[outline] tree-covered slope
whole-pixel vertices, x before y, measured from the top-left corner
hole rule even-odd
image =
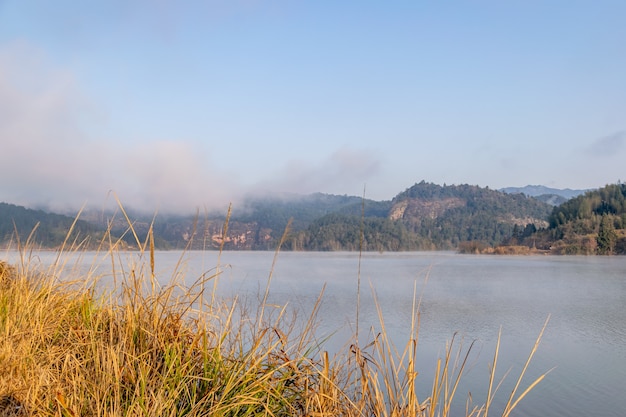
[[[456,249],[461,242],[477,241],[487,245],[497,245],[510,238],[515,228],[524,228],[529,224],[536,228],[545,227],[552,206],[522,195],[511,195],[481,187],[465,185],[442,186],[421,182],[400,193],[391,201],[375,201],[359,197],[322,194],[279,196],[271,195],[251,197],[238,206],[234,206],[226,223],[226,213],[206,215],[198,218],[182,217],[156,218],[152,225],[157,241],[171,248],[205,249],[210,248],[266,250],[276,248],[290,219],[291,225],[284,248],[294,250],[344,250],[391,251]],[[148,224],[145,220],[134,223],[139,230],[147,229]]]
[[[545,231],[538,232],[536,238],[550,246],[553,252],[572,254],[626,254],[626,184],[619,183],[606,186],[597,190],[589,191],[554,208],[549,218],[549,228]]]
[[[27,208],[7,203],[0,203],[0,244],[5,246],[12,242],[17,243],[17,238],[23,245],[32,234],[31,242],[48,248],[57,247],[63,244],[75,220],[71,217]],[[97,243],[104,233],[102,228],[85,221],[77,220],[69,241],[88,239],[91,245]]]
[[[481,187],[465,185],[443,186],[422,182],[400,193],[385,207],[387,214],[383,216],[382,206],[368,211],[369,201],[361,202],[365,216],[355,211],[344,213],[335,211],[315,220],[304,230],[292,234],[287,243],[289,248],[315,250],[376,250],[381,251],[455,249],[463,242],[474,241],[486,245],[496,245],[508,240],[517,229],[532,230],[547,226],[547,219],[551,209],[550,205],[523,195],[511,195]]]
[[[279,196],[269,195],[261,197],[252,197],[245,200],[242,207],[233,207],[232,220],[243,222],[257,222],[260,227],[283,231],[289,219],[292,219],[292,229],[297,230],[302,230],[318,219],[329,214],[360,216],[364,208],[366,217],[386,217],[390,206],[390,201],[376,201],[353,196],[316,193],[307,195],[297,195]]]
[[[113,235],[125,237],[130,248],[136,246],[135,234],[143,243],[149,230],[153,230],[156,246],[165,249],[185,249],[270,250],[276,248],[290,220],[291,225],[284,248],[295,250],[349,250],[390,251],[456,249],[464,242],[478,242],[482,245],[493,246],[512,241],[512,238],[525,238],[535,230],[547,227],[552,206],[521,194],[510,194],[470,185],[438,185],[422,181],[400,193],[391,201],[375,201],[359,197],[322,194],[280,196],[270,195],[251,197],[239,205],[235,205],[230,213],[207,213],[197,216],[151,216],[128,213],[135,233],[128,233],[128,220],[123,216],[101,213],[83,213],[90,223],[78,221],[77,232],[94,235],[109,227]],[[24,239],[39,221],[36,240],[48,247],[61,243],[73,220],[69,217],[49,214],[5,204],[0,238],[9,239],[14,230],[13,221]]]
[[[408,231],[402,223],[387,218],[370,216],[366,217],[334,213],[322,217],[314,221],[306,230],[292,234],[290,240],[287,241],[289,248],[322,251],[356,251],[360,250],[369,251],[393,251],[426,250],[435,249],[428,240]]]
[[[461,242],[478,241],[488,245],[496,245],[502,243],[512,235],[515,228],[531,225],[538,228],[547,226],[547,220],[552,207],[545,203],[522,194],[506,194],[502,192],[471,185],[446,185],[442,186],[422,181],[399,194],[393,199],[390,218],[400,221],[411,232],[423,238],[429,239],[433,246],[439,249],[456,249]]]

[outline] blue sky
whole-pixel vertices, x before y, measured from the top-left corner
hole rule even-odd
[[[494,188],[540,184],[558,188],[593,188],[625,179],[626,139],[626,1],[594,1],[367,1],[240,0],[176,1],[164,0],[92,1],[0,0],[0,201],[65,210],[104,203],[111,189],[125,205],[161,211],[221,207],[251,192],[318,192],[358,195],[387,200],[420,180],[442,184],[467,183]]]

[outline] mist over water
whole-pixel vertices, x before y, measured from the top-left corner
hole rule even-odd
[[[259,300],[272,273],[268,304],[286,305],[298,311],[299,320],[306,321],[325,285],[318,316],[318,340],[323,341],[322,349],[336,354],[354,341],[359,263],[360,272],[359,343],[365,346],[381,328],[375,304],[382,310],[385,330],[401,352],[409,339],[413,305],[419,302],[418,392],[423,399],[429,395],[437,358],[442,357],[446,346],[454,337],[454,344],[465,350],[473,343],[464,380],[456,394],[455,411],[464,414],[466,396],[470,391],[475,404],[485,402],[489,368],[500,329],[502,334],[497,376],[501,378],[511,370],[496,397],[492,410],[496,416],[504,405],[544,323],[549,320],[543,339],[522,383],[523,388],[544,372],[552,371],[520,404],[515,415],[542,416],[622,416],[626,406],[623,390],[626,370],[626,257],[468,256],[444,252],[398,253],[365,253],[360,260],[357,253],[281,253],[272,271],[273,252],[224,252],[219,258],[219,294],[227,298],[235,296],[253,303]],[[190,285],[203,274],[214,274],[218,265],[218,252],[156,252],[157,279],[166,284],[175,275]],[[84,254],[80,262],[92,264],[97,255]],[[42,265],[53,260],[52,254],[41,254]],[[106,259],[100,256],[100,274],[107,270]],[[129,260],[137,254],[128,254]]]

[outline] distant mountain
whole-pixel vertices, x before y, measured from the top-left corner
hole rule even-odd
[[[75,234],[99,242],[108,229],[112,236],[121,236],[124,248],[137,248],[137,239],[142,245],[152,229],[156,247],[162,249],[274,250],[284,236],[283,248],[287,250],[360,250],[372,251],[451,250],[467,247],[493,248],[500,245],[526,245],[530,247],[549,248],[555,240],[564,240],[555,232],[546,232],[558,209],[587,196],[582,190],[557,190],[542,186],[512,187],[500,191],[471,185],[438,185],[422,181],[399,193],[391,201],[375,201],[353,196],[316,193],[308,195],[273,195],[251,196],[227,213],[204,213],[198,216],[149,216],[128,212],[129,219],[120,214],[84,211],[76,225]],[[7,244],[17,227],[21,242],[26,239],[31,230],[38,224],[35,240],[48,248],[61,244],[74,219],[2,203],[0,207],[0,241]],[[562,202],[565,196],[554,194],[546,201],[542,201],[545,192],[558,192],[566,196],[579,195]],[[553,226],[562,232],[572,234],[570,229]],[[585,210],[588,205],[578,202]],[[570,207],[567,213],[578,210]],[[626,218],[618,217],[625,225]],[[600,220],[595,216],[595,226]]]
[[[30,239],[30,244],[49,248],[61,246],[66,239],[71,244],[81,243],[82,247],[90,247],[97,244],[104,235],[104,229],[86,221],[80,220],[75,221],[72,217],[35,210],[7,203],[0,203],[0,245],[6,246],[12,243],[15,247],[19,238],[20,245],[24,245]],[[74,223],[74,227],[68,240],[68,235]]]
[[[515,229],[529,227],[529,230],[542,228],[548,226],[547,219],[552,210],[551,206],[536,199],[520,194],[509,194],[477,186],[463,185],[441,186],[421,181],[393,198],[390,217],[403,223],[408,230],[424,239],[428,239],[435,249],[457,249],[460,243],[473,241],[492,246],[500,244],[510,237]]]
[[[124,217],[113,213],[91,212],[84,213],[81,217],[95,223],[100,227],[110,226],[113,233],[124,237],[129,245],[134,245],[134,235],[143,243],[151,226],[157,246],[164,249],[193,249],[198,250],[223,248],[227,250],[270,250],[275,248],[282,237],[289,222],[291,237],[301,233],[317,220],[329,214],[360,217],[363,210],[364,217],[386,217],[391,205],[391,201],[376,201],[354,196],[315,193],[310,195],[290,194],[272,194],[248,196],[241,204],[234,206],[226,220],[227,213],[221,212],[204,213],[198,216],[159,216],[155,218],[145,215],[128,213],[132,221],[135,234],[128,233],[128,223]],[[307,249],[291,239],[289,245],[294,244],[293,249]]]
[[[86,216],[102,227],[109,224],[113,233],[131,238],[135,235],[143,242],[151,226],[154,231],[155,241],[160,248],[217,249],[221,247],[228,250],[268,250],[276,248],[291,220],[290,227],[283,247],[288,250],[352,250],[383,251],[454,249],[462,242],[475,241],[485,245],[498,245],[510,237],[516,227],[527,232],[548,226],[547,219],[552,209],[550,205],[521,194],[510,194],[470,185],[436,185],[422,181],[400,193],[392,201],[375,201],[353,196],[316,193],[308,195],[268,195],[248,197],[243,203],[233,208],[227,219],[225,213],[214,213],[195,218],[188,216],[147,218],[131,216],[135,234],[125,233],[128,226],[124,219],[112,220],[106,216]]]
[[[541,185],[528,185],[523,187],[506,187],[499,190],[508,194],[518,194],[522,193],[528,196],[534,197],[545,196],[554,196],[552,195],[563,197],[566,201],[584,193],[589,190],[577,189],[557,189],[548,187]],[[558,205],[557,203],[552,205]]]
[[[455,249],[465,242],[472,241],[485,245],[497,245],[509,239],[516,227],[531,232],[548,225],[547,219],[553,207],[538,200],[519,194],[508,194],[476,186],[464,185],[441,186],[423,181],[400,193],[390,202],[368,213],[369,202],[364,202],[366,216],[361,218],[360,210],[342,213],[332,212],[314,221],[304,230],[292,235],[288,243],[292,249],[319,250],[373,250],[378,251]]]
[[[284,229],[289,219],[293,219],[292,227],[298,230],[304,229],[317,219],[330,213],[361,216],[363,209],[365,217],[386,217],[391,205],[391,201],[376,201],[354,196],[314,193],[307,195],[299,195],[295,194],[285,195],[271,195],[249,197],[244,202],[242,206],[233,208],[233,219],[245,222],[258,222],[261,227],[267,227],[273,229]]]

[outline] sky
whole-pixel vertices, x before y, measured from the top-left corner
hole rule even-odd
[[[225,207],[250,193],[328,193],[388,200],[420,180],[440,184],[470,184],[493,188],[539,184],[557,188],[591,189],[626,179],[626,2],[619,0],[476,0],[472,1],[268,0],[120,0],[96,1],[0,0],[0,201],[67,212],[112,201],[147,211],[184,212]]]

